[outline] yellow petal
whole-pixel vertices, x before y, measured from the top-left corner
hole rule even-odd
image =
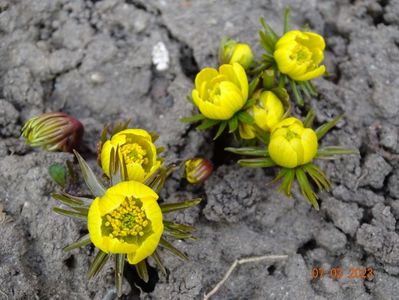
[[[102,236],[101,225],[102,227],[102,218],[100,210],[99,205],[100,198],[96,197],[93,201],[90,206],[88,214],[88,222],[87,220],[88,229],[90,236],[90,238],[94,245],[103,251],[107,253],[110,251],[104,251],[106,250],[102,242],[103,241]]]
[[[271,138],[270,142],[268,146],[268,151],[270,156],[275,163],[281,166],[288,168],[293,168],[297,166],[297,154],[292,148],[289,142],[283,137],[280,136],[275,138]]]
[[[213,77],[217,76],[218,74],[217,70],[213,68],[204,68],[198,73],[195,79],[195,86],[197,90],[200,90],[201,84],[204,82],[210,81]]]
[[[244,69],[241,65],[237,63],[233,63],[233,69],[236,76],[240,84],[240,88],[242,93],[243,100],[245,103],[248,97],[248,80]]]
[[[318,77],[324,74],[326,70],[325,66],[323,65],[317,68],[312,71],[306,73],[300,76],[298,76],[294,78],[293,79],[297,81],[305,81],[313,79]]]
[[[101,152],[101,166],[104,173],[105,174],[109,177],[110,177],[110,173],[109,169],[110,159],[111,150],[114,148],[112,144],[109,140],[107,140],[102,147]]]
[[[297,124],[303,127],[303,122],[298,119],[294,117],[291,117],[287,118],[278,123],[272,128],[272,132],[277,129],[285,127],[289,127],[290,125]]]
[[[303,132],[301,136],[301,139],[304,151],[303,164],[305,164],[311,162],[315,156],[317,152],[318,146],[318,142],[316,133],[312,129],[308,128],[306,128]]]
[[[312,32],[303,32],[303,36],[302,36],[301,40],[304,45],[310,48],[317,48],[321,50],[324,50],[325,48],[325,43],[324,38],[320,35],[316,33]],[[304,35],[306,38],[307,39],[303,38]]]
[[[130,163],[126,165],[126,167],[127,171],[129,180],[143,182],[146,175],[143,166],[137,163]]]
[[[239,133],[241,138],[244,139],[251,139],[255,138],[255,129],[252,125],[246,124],[241,124],[240,122],[239,127]]]

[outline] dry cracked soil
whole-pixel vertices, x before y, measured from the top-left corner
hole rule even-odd
[[[399,299],[399,233],[396,221],[399,217],[399,88],[399,0],[393,0],[255,0],[251,1],[129,0],[0,0],[0,203],[3,207],[0,229],[0,299],[116,299],[111,263],[92,281],[86,281],[86,272],[93,257],[93,247],[65,253],[62,248],[82,235],[86,229],[84,223],[59,216],[51,212],[55,202],[49,194],[57,188],[46,171],[53,162],[64,162],[73,156],[63,153],[48,153],[31,149],[19,137],[22,124],[32,116],[48,111],[64,111],[81,120],[86,128],[81,154],[95,167],[96,143],[104,123],[131,118],[134,126],[158,132],[161,137],[157,143],[167,148],[166,156],[169,161],[200,155],[211,158],[215,165],[215,172],[203,186],[192,188],[181,182],[178,175],[170,179],[162,195],[166,202],[200,196],[205,199],[201,206],[176,215],[174,219],[197,226],[198,240],[175,242],[191,259],[187,263],[161,252],[168,271],[166,276],[151,269],[149,284],[140,283],[133,269],[126,269],[123,299],[201,299],[223,276],[235,259],[252,256],[286,254],[288,259],[275,262],[258,262],[239,266],[212,299]],[[314,211],[295,188],[292,200],[277,193],[276,188],[265,185],[272,179],[273,172],[238,167],[235,162],[237,157],[225,154],[222,149],[230,141],[225,138],[213,143],[211,133],[197,132],[194,128],[179,122],[179,118],[192,114],[195,110],[185,99],[192,89],[194,76],[202,67],[217,65],[217,48],[221,37],[227,35],[251,44],[258,55],[261,51],[256,39],[261,15],[280,32],[283,9],[287,6],[292,8],[292,27],[300,28],[305,24],[326,38],[326,64],[331,76],[314,81],[320,95],[310,103],[315,108],[318,125],[343,112],[346,118],[322,141],[323,145],[341,144],[359,149],[361,156],[349,156],[333,161],[322,161],[319,166],[332,178],[333,190],[320,195],[321,211]],[[153,63],[152,50],[161,41],[170,55],[168,69],[160,71]],[[372,268],[375,277],[369,279],[348,278],[351,268]],[[322,279],[312,280],[312,267],[324,268],[326,275]],[[336,280],[329,277],[329,270],[341,267],[346,275]]]

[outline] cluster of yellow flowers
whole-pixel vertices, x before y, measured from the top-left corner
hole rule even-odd
[[[317,141],[339,121],[338,117],[315,130],[311,128],[314,119],[313,110],[309,111],[305,124],[299,119],[291,115],[291,104],[289,95],[292,94],[300,108],[304,106],[304,95],[309,98],[318,94],[310,80],[321,76],[327,71],[323,64],[325,43],[322,36],[314,32],[294,30],[288,31],[288,12],[285,13],[284,32],[280,37],[261,19],[264,31],[260,31],[260,43],[265,51],[257,62],[250,45],[224,38],[219,49],[219,69],[206,67],[197,74],[192,92],[192,102],[199,109],[199,114],[182,119],[183,122],[201,122],[197,129],[206,129],[217,125],[215,140],[226,130],[241,138],[243,145],[254,145],[257,141],[266,146],[263,150],[254,147],[234,148],[225,149],[238,154],[261,156],[259,158],[239,160],[240,165],[252,167],[278,167],[282,170],[276,179],[283,179],[282,189],[290,196],[292,181],[296,178],[304,194],[316,209],[318,208],[317,197],[308,181],[308,177],[315,182],[320,189],[329,189],[329,180],[312,162],[316,156],[330,158],[337,154],[351,154],[357,151],[337,147],[319,150]]]

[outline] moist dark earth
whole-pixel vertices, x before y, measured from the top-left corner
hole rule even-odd
[[[104,123],[132,118],[131,127],[141,127],[161,134],[157,145],[165,147],[168,162],[202,155],[215,163],[215,172],[203,186],[190,187],[176,174],[169,181],[161,196],[167,202],[201,196],[205,201],[198,207],[175,215],[175,220],[197,226],[196,241],[175,241],[175,245],[189,255],[191,261],[183,262],[162,250],[161,254],[167,267],[167,276],[152,270],[150,284],[139,282],[133,269],[126,270],[123,299],[200,299],[218,283],[234,260],[251,256],[272,255],[289,255],[286,260],[257,262],[239,266],[211,299],[398,299],[399,281],[399,234],[396,221],[399,217],[399,89],[399,0],[329,1],[270,0],[254,1],[174,1],[104,0],[100,1],[66,0],[0,0],[0,203],[3,207],[0,229],[0,299],[115,299],[113,264],[108,264],[95,280],[87,281],[86,273],[94,255],[92,246],[66,253],[61,249],[85,233],[85,223],[56,215],[51,209],[57,204],[49,195],[58,188],[48,175],[48,167],[55,162],[65,163],[73,155],[62,153],[48,153],[28,147],[20,137],[21,126],[31,117],[47,111],[63,111],[81,120],[86,131],[80,152],[96,170],[96,144]],[[179,118],[196,113],[186,97],[192,90],[195,74],[205,66],[217,67],[217,49],[221,37],[226,35],[251,44],[257,56],[261,54],[257,33],[261,16],[281,33],[283,9],[287,6],[292,10],[292,28],[301,28],[305,25],[324,36],[327,44],[325,62],[330,75],[313,81],[320,94],[309,103],[316,110],[316,126],[340,114],[346,114],[343,122],[322,140],[322,145],[342,145],[359,149],[361,155],[347,156],[334,161],[322,161],[318,163],[332,180],[332,192],[320,194],[320,211],[313,210],[295,187],[292,199],[277,193],[277,187],[268,185],[274,175],[273,171],[240,168],[235,162],[239,157],[226,154],[222,148],[235,142],[227,137],[212,142],[212,132],[197,132],[193,127],[180,122]],[[166,47],[170,63],[162,69],[153,62],[152,51],[160,41]],[[373,279],[348,278],[350,268],[373,268]],[[330,269],[343,268],[345,277],[334,280],[328,276]],[[312,280],[312,267],[324,268],[324,278]],[[297,110],[296,114],[304,116],[306,111]]]

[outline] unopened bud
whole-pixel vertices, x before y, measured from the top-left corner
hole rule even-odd
[[[83,125],[76,119],[62,112],[50,112],[32,118],[26,122],[22,129],[21,136],[26,139],[26,143],[33,147],[43,147],[44,150],[51,151],[58,151],[71,152],[80,144],[84,130]]]
[[[209,160],[202,158],[192,158],[194,159],[190,159],[185,162],[185,172],[186,178],[189,183],[195,184],[203,182],[210,176],[213,170],[213,164]]]

